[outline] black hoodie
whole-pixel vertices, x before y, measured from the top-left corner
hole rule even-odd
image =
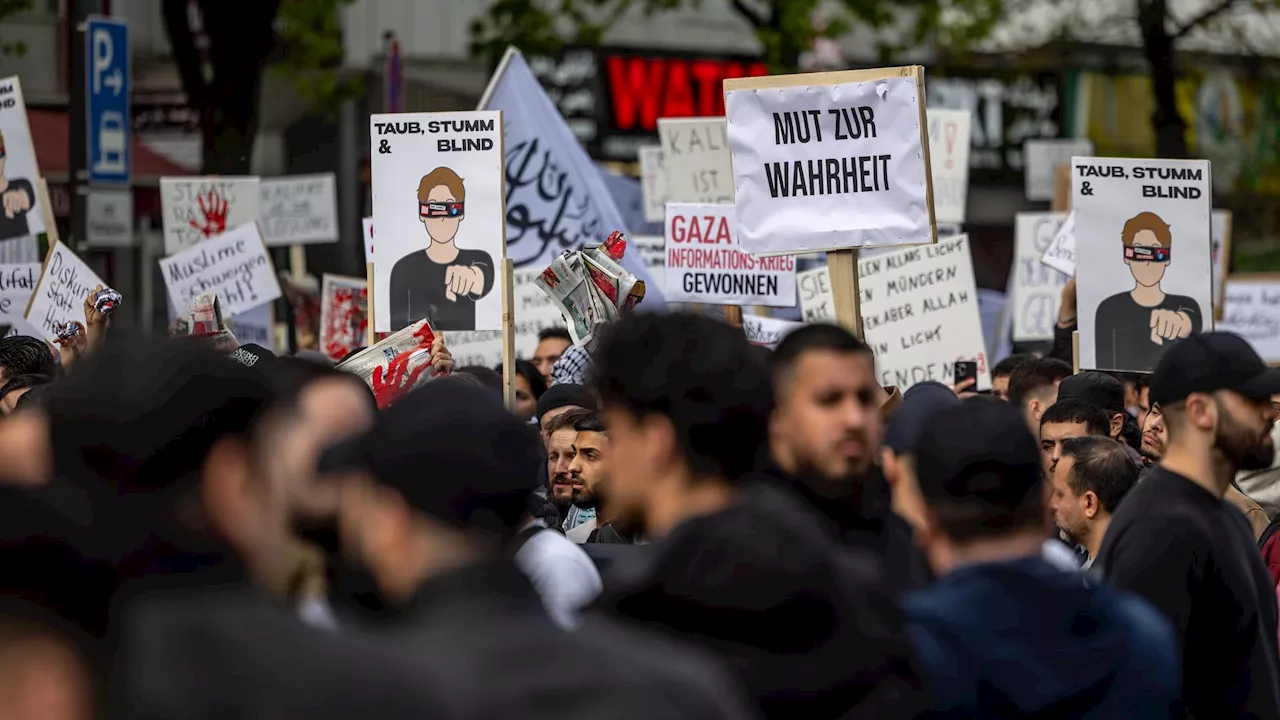
[[[734,504],[719,512],[686,521],[653,547],[652,563],[633,585],[605,597],[601,604],[614,614],[711,650],[735,671],[766,718],[794,720],[855,717],[911,718],[919,712],[921,699],[917,680],[908,658],[897,607],[878,576],[877,563],[867,555],[836,546],[814,510],[789,491],[772,483],[753,483],[742,487]]]

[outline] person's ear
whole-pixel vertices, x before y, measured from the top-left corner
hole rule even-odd
[[[1118,436],[1122,429],[1124,422],[1123,413],[1114,413],[1110,419],[1110,437],[1114,438]]]
[[[1096,494],[1092,491],[1086,491],[1081,497],[1083,504],[1083,513],[1085,517],[1090,519],[1094,518],[1100,513],[1101,509],[1100,502]]]
[[[250,464],[249,451],[242,439],[230,437],[224,437],[216,443],[207,455],[201,471],[200,494],[207,520],[215,533],[228,541],[239,550],[248,547],[257,522],[253,512],[252,499],[248,497],[249,491],[248,484],[254,481]]]
[[[652,413],[639,420],[639,432],[644,446],[650,449],[650,455],[660,467],[670,467],[681,463],[682,454],[675,429],[670,419],[664,415]]]

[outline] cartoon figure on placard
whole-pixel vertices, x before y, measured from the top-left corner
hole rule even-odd
[[[1165,293],[1160,284],[1171,261],[1171,227],[1153,212],[1142,212],[1127,221],[1122,228],[1123,258],[1135,281],[1134,289],[1104,299],[1096,309],[1096,364],[1099,369],[1130,371],[1151,371],[1169,343],[1201,331],[1202,315],[1198,302],[1190,297]]]
[[[425,251],[412,253],[399,259],[393,267],[390,279],[390,317],[392,330],[398,330],[426,317],[436,330],[468,331],[476,329],[475,303],[493,289],[495,273],[494,261],[488,252],[458,248],[454,241],[465,217],[465,182],[449,167],[437,167],[420,180],[417,195],[419,217],[431,241]]]
[[[28,212],[35,203],[36,192],[30,180],[21,178],[9,178],[6,173],[6,153],[3,133],[0,133],[0,210],[0,238],[7,238],[28,235],[29,231],[27,219]]]

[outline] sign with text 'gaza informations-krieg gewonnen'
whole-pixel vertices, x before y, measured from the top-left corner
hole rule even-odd
[[[666,207],[665,239],[666,243],[665,296],[669,301],[732,305],[758,305],[776,307],[793,307],[796,301],[795,258],[787,256],[760,258],[742,250],[736,238],[733,206],[728,204],[702,204],[668,203]]]
[[[865,247],[924,244],[937,240],[931,191],[926,118],[922,99],[923,68],[912,67],[725,80],[726,111],[740,240],[745,250],[758,254],[793,254]]]

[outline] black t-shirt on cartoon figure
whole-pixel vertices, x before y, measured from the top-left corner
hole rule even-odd
[[[1136,281],[1132,290],[1114,295],[1102,301],[1096,310],[1095,325],[1096,368],[1105,370],[1147,372],[1152,370],[1166,348],[1172,343],[1202,330],[1202,313],[1197,301],[1190,297],[1168,294],[1161,289],[1161,282],[1171,261],[1171,234],[1169,225],[1153,212],[1142,212],[1127,221],[1122,229],[1123,259]]]
[[[31,182],[26,179],[11,179],[6,176],[7,153],[5,147],[3,134],[0,134],[0,240],[30,235],[27,218],[28,212],[34,207],[36,194]]]
[[[417,193],[419,217],[431,241],[425,251],[411,253],[397,261],[392,269],[389,294],[391,331],[399,330],[425,317],[435,330],[467,331],[476,329],[475,303],[493,289],[495,269],[492,257],[487,252],[457,248],[455,238],[464,217],[465,188],[462,178],[448,167],[438,167],[422,178]]]

